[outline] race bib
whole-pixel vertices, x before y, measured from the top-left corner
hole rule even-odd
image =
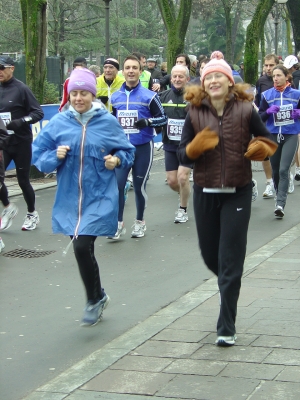
[[[276,126],[280,126],[292,124],[294,123],[294,119],[291,116],[291,112],[293,109],[293,108],[292,104],[286,104],[288,105],[284,105],[280,106],[280,109],[278,113],[274,114],[274,125]]]
[[[138,119],[138,111],[136,110],[118,110],[117,113],[117,118],[125,133],[128,134],[136,134],[140,132],[134,125],[135,123]]]
[[[0,117],[5,125],[7,125],[11,120],[11,113],[9,112],[2,112],[1,114],[0,112]]]
[[[182,131],[185,120],[183,119],[176,119],[168,118],[167,129],[167,135],[170,140],[176,141],[180,141],[181,139]]]
[[[2,120],[5,126],[11,122],[11,113],[9,112],[2,112],[1,114],[0,112],[0,117]],[[7,130],[7,133],[10,134],[14,134],[15,132],[11,130]]]

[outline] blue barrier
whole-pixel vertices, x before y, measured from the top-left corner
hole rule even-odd
[[[34,140],[42,129],[49,121],[54,115],[58,113],[59,104],[51,104],[47,105],[40,105],[43,110],[44,114],[44,118],[38,122],[32,125],[33,140]],[[161,142],[162,138],[160,133],[154,138],[154,142]],[[8,167],[7,170],[16,168],[13,162],[11,162]]]

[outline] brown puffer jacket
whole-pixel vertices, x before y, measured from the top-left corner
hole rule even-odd
[[[219,134],[219,143],[215,149],[205,152],[195,161],[194,168],[194,180],[196,184],[201,187],[213,188],[232,187],[242,187],[248,184],[252,180],[251,161],[245,158],[244,156],[251,138],[251,134],[249,130],[250,121],[253,108],[250,102],[237,101],[231,98],[225,107],[222,118],[218,116],[215,109],[211,105],[207,99],[202,100],[201,107],[191,106],[189,111],[190,117],[195,133],[202,131],[207,126]]]

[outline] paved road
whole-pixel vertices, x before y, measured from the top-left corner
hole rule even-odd
[[[14,199],[21,210],[10,230],[2,234],[7,251],[19,248],[50,250],[56,251],[48,256],[32,259],[16,259],[0,256],[1,324],[1,398],[8,400],[17,400],[112,340],[211,277],[200,259],[196,241],[194,220],[191,211],[189,223],[181,225],[172,224],[178,197],[164,183],[163,161],[155,161],[148,187],[149,205],[146,211],[147,237],[137,240],[131,239],[129,233],[118,244],[99,237],[96,243],[96,252],[100,266],[103,285],[113,300],[105,312],[103,321],[97,327],[90,329],[80,328],[79,323],[85,300],[82,286],[72,252],[62,258],[62,251],[69,239],[51,233],[50,219],[52,203],[55,189],[37,191],[37,207],[41,217],[40,227],[35,232],[22,232],[20,228],[25,211],[24,202],[20,196]],[[285,217],[281,222],[273,218],[274,201],[260,198],[254,203],[249,233],[248,254],[254,251],[300,222],[299,204],[300,198],[300,188],[299,184],[289,199]],[[125,223],[129,231],[134,217],[133,195],[131,191],[125,213]],[[254,172],[261,193],[264,187],[263,172]]]

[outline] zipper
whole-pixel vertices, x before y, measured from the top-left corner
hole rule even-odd
[[[225,163],[225,155],[224,145],[223,134],[222,123],[223,115],[219,120],[219,129],[220,139],[222,138],[222,140],[220,140],[221,147],[221,165],[223,165],[222,171],[221,178],[221,185],[222,189],[224,187],[225,177],[225,165],[224,166],[223,163],[224,160],[224,165]]]
[[[78,232],[82,214],[81,210],[82,206],[83,195],[82,190],[82,184],[83,164],[84,142],[85,142],[86,130],[87,122],[85,126],[80,122],[83,128],[80,149],[80,159],[79,178],[79,183],[78,181],[79,187],[79,193],[78,212],[78,220],[77,224],[75,228],[74,236],[77,238],[78,236]]]
[[[79,175],[79,179],[78,183],[79,187],[79,191],[78,212],[78,221],[75,228],[74,234],[72,239],[65,249],[63,251],[64,258],[67,254],[70,247],[74,240],[78,238],[78,232],[81,220],[82,212],[81,213],[83,197],[82,188],[83,163],[84,144],[86,135],[86,127],[89,121],[84,125],[76,118],[76,119],[80,124],[83,128],[81,141],[80,150],[80,160]]]

